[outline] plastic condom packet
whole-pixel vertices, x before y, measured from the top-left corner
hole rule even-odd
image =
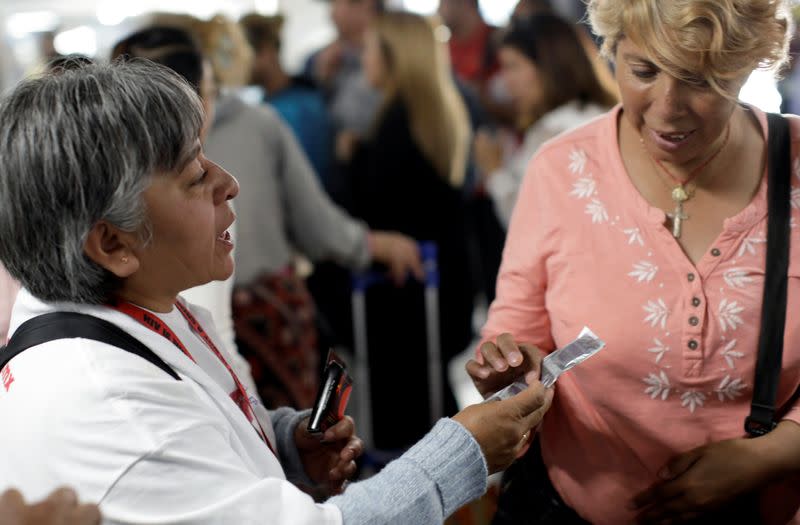
[[[584,326],[579,334],[578,338],[565,346],[551,353],[545,357],[542,363],[542,368],[541,381],[546,388],[552,387],[560,375],[594,355],[605,346],[605,343],[594,334],[588,327]]]
[[[486,398],[484,402],[503,400],[514,396],[526,389],[528,385],[523,378],[512,383],[491,395],[490,397]]]
[[[307,429],[309,433],[316,434],[322,433],[342,419],[352,390],[352,379],[347,372],[345,363],[333,350],[329,350],[326,366],[323,372],[320,389],[311,413]]]
[[[546,388],[552,387],[560,375],[592,356],[604,347],[605,343],[594,334],[588,327],[584,327],[579,334],[578,338],[565,346],[549,354],[543,359],[542,366],[541,381]],[[489,397],[485,401],[504,400],[521,392],[529,386],[522,377]]]

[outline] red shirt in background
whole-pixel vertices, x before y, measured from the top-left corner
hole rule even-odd
[[[482,23],[467,39],[450,38],[449,43],[449,49],[453,68],[460,79],[479,88],[483,88],[488,79],[499,70],[496,51],[491,40],[496,28]]]

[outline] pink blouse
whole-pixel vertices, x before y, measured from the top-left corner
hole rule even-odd
[[[618,107],[586,125],[546,143],[530,163],[510,225],[497,285],[497,294],[482,334],[485,340],[509,331],[519,341],[533,342],[548,351],[572,341],[585,324],[608,344],[605,349],[558,379],[555,401],[543,424],[542,452],[551,480],[568,505],[593,523],[616,525],[631,521],[632,513],[625,508],[632,497],[656,481],[656,474],[671,457],[707,443],[743,436],[743,424],[751,403],[762,297],[766,238],[766,176],[752,202],[736,215],[725,220],[723,231],[696,265],[689,260],[664,224],[665,212],[650,205],[635,188],[625,171],[617,141]],[[800,307],[800,171],[797,160],[800,120],[792,117],[792,238],[784,355],[778,403],[784,406],[800,384],[800,324],[794,314]],[[795,402],[784,417],[800,423],[800,406]],[[753,109],[766,134],[766,118],[762,112]],[[800,525],[800,514],[791,522]]]

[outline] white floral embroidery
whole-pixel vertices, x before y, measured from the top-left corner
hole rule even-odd
[[[657,375],[654,373],[650,373],[648,377],[642,380],[649,386],[645,389],[645,393],[650,395],[651,399],[655,399],[660,396],[661,400],[665,402],[671,391],[671,385],[669,379],[663,370]]]
[[[606,222],[608,221],[608,215],[606,210],[604,206],[601,202],[596,199],[592,199],[591,203],[587,204],[585,211],[586,214],[591,215],[592,219],[592,223],[596,224]]]
[[[799,179],[800,179],[800,157],[799,157],[795,159],[793,167],[795,176]]]
[[[569,155],[570,162],[569,166],[569,170],[574,174],[582,175],[585,168],[587,158],[584,150],[577,150],[573,149]]]
[[[683,407],[687,407],[693,414],[698,406],[703,407],[706,397],[704,393],[694,390],[688,390],[681,395],[682,405]]]
[[[726,283],[732,288],[744,288],[749,283],[753,282],[753,278],[749,277],[746,270],[739,268],[732,268],[723,272],[723,277]]]
[[[634,264],[634,270],[627,275],[636,278],[638,282],[648,282],[652,281],[658,271],[658,266],[648,261],[641,261]]]
[[[590,178],[580,178],[577,182],[573,183],[573,189],[569,194],[580,199],[585,198],[592,196],[595,192],[596,188],[596,184],[594,180]]]
[[[664,345],[657,337],[653,339],[655,346],[648,349],[648,352],[656,354],[655,363],[658,364],[663,358],[665,353],[670,351],[669,347]]]
[[[766,239],[762,236],[763,237],[749,237],[743,240],[742,244],[739,249],[737,253],[737,257],[741,257],[747,252],[752,255],[756,255],[756,245],[765,243]]]
[[[653,328],[660,324],[661,328],[665,329],[667,319],[669,312],[663,300],[660,298],[656,301],[650,300],[643,308],[648,314],[644,321],[646,324],[648,321]]]
[[[796,188],[791,191],[791,206],[796,209],[800,209],[800,188]]]
[[[790,228],[792,228],[793,229],[797,227],[797,219],[794,217],[793,216],[790,220]]]
[[[737,342],[736,338],[727,343],[723,349],[721,354],[725,360],[728,365],[730,369],[735,369],[736,360],[741,358],[745,355],[741,352],[732,350],[736,347]]]
[[[631,245],[637,243],[641,246],[644,246],[643,238],[642,237],[639,228],[629,228],[622,231],[628,236],[628,244]]]
[[[742,390],[746,388],[746,384],[739,378],[732,380],[730,375],[726,375],[722,380],[715,391],[717,394],[720,401],[725,401],[725,399],[733,400],[742,394]]]
[[[734,331],[739,325],[743,324],[743,320],[738,314],[744,310],[744,307],[738,305],[738,301],[733,301],[729,303],[727,299],[723,298],[719,306],[718,311],[720,318],[720,326],[722,331],[725,332],[729,329]]]

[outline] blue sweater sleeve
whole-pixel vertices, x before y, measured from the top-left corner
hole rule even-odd
[[[344,493],[327,501],[341,508],[344,525],[356,525],[425,524],[442,523],[444,519],[464,504],[482,495],[486,491],[488,470],[481,448],[471,434],[461,425],[450,419],[441,419],[425,437],[402,456],[388,465],[378,474],[364,481],[350,485]]]
[[[294,435],[297,425],[306,417],[310,416],[311,410],[296,411],[291,408],[283,407],[270,412],[270,416],[277,440],[277,453],[287,479],[295,483],[313,486],[313,482],[306,474],[294,440]]]

